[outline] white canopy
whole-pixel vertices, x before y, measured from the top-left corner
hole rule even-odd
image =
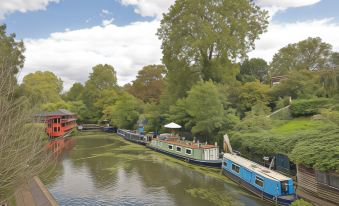
[[[176,129],[181,128],[181,126],[173,122],[170,123],[165,125],[164,127],[167,128]]]

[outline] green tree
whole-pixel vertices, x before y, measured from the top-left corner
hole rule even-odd
[[[83,91],[84,91],[84,86],[80,83],[74,83],[68,92],[66,92],[65,97],[66,100],[71,101],[76,101],[81,99]]]
[[[88,109],[88,118],[94,121],[99,119],[102,115],[102,108],[100,103],[98,103],[100,97],[105,97],[102,93],[106,93],[110,90],[118,89],[116,73],[113,67],[109,65],[105,64],[105,65],[100,64],[92,67],[92,73],[90,73],[89,80],[85,84],[84,90],[82,95],[82,99],[84,103]]]
[[[37,72],[26,75],[23,79],[23,81],[21,85],[24,95],[28,97],[32,102],[34,104],[39,104],[49,102],[56,102],[61,101],[61,95],[60,95],[63,88],[63,81],[54,74],[54,73],[47,71],[41,72],[43,71],[37,71]]]
[[[110,119],[114,125],[120,128],[129,129],[133,129],[139,118],[139,115],[142,113],[143,107],[142,101],[129,94],[125,93],[126,94],[122,94],[118,100],[114,105],[106,107],[104,111],[105,118]]]
[[[16,85],[16,79],[15,75],[18,74],[19,70],[23,67],[25,58],[23,54],[25,50],[25,49],[24,45],[22,41],[16,41],[15,37],[17,36],[14,34],[7,35],[6,32],[6,25],[0,25],[0,74],[3,75],[7,75],[11,78],[4,78],[1,80],[5,81],[3,80],[9,81],[10,84],[15,83]]]
[[[258,80],[263,83],[266,79],[267,81],[268,73],[268,66],[267,62],[263,59],[259,58],[253,58],[249,60],[247,59],[242,63],[240,68],[240,72],[238,76],[239,80],[243,82],[248,82]]]
[[[266,29],[268,23],[267,18],[267,12],[262,10],[253,3],[247,0],[240,0],[236,1],[230,0],[211,1],[201,0],[184,0],[180,1],[176,1],[167,14],[164,14],[160,28],[157,34],[162,41],[163,57],[163,62],[168,69],[168,76],[170,92],[176,98],[182,98],[194,83],[200,79],[205,80],[212,80],[218,82],[225,82],[234,81],[235,77],[238,72],[238,65],[232,63],[240,57],[245,57],[248,51],[254,48],[254,42]]]
[[[234,97],[232,101],[234,107],[238,109],[238,112],[242,115],[246,112],[251,110],[252,107],[257,104],[260,103],[267,105],[271,99],[270,94],[270,87],[267,85],[263,84],[258,81],[254,81],[256,82],[250,82],[246,83],[239,88],[240,89],[236,88],[236,93],[238,94],[234,94],[233,93]]]
[[[283,75],[287,74],[291,71],[296,70],[317,70],[329,67],[332,56],[332,46],[322,41],[320,37],[314,38],[309,37],[308,39],[301,41],[297,43],[287,45],[286,47],[282,48],[274,55],[271,63],[270,68],[272,75]]]
[[[164,78],[166,74],[166,68],[162,65],[150,65],[144,67],[138,73],[136,80],[133,81],[131,85],[127,87],[126,91],[145,102],[154,102],[152,101],[159,102],[160,100],[160,95],[162,94],[165,85]]]
[[[273,87],[272,92],[272,96],[277,99],[279,98],[277,97],[283,97],[288,96],[293,98],[291,99],[302,98],[310,98],[316,96],[317,96],[318,93],[322,94],[323,93],[321,89],[323,87],[318,83],[320,83],[318,74],[314,72],[305,70],[306,71],[294,71],[290,72],[287,76],[287,79],[282,81],[277,85]]]

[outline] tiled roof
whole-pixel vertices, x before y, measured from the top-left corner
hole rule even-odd
[[[175,141],[163,140],[157,139],[158,141],[163,142],[174,145],[176,145],[188,148],[195,149],[201,148],[202,149],[207,149],[216,148],[219,146],[204,144],[200,144],[200,145],[199,147],[197,143],[194,143],[190,141]]]

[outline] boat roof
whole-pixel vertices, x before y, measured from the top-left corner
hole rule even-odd
[[[64,116],[75,115],[75,114],[65,109],[58,109],[58,110],[51,112],[49,112],[41,113],[34,116],[38,117],[42,117],[57,116]]]
[[[192,149],[208,149],[217,148],[218,146],[206,144],[201,144],[201,142],[199,147],[198,144],[199,143],[195,143],[191,141],[181,141],[165,140],[155,139],[161,142],[164,142],[169,144],[176,145]]]
[[[246,168],[247,169],[251,170],[257,174],[270,179],[274,179],[280,181],[284,181],[292,179],[288,177],[277,172],[267,168],[254,162],[240,156],[234,154],[226,153],[224,155],[224,159],[225,158],[237,164]]]

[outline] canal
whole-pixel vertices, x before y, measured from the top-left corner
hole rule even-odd
[[[50,170],[46,171],[42,178],[47,187],[58,202],[62,205],[92,205],[150,205],[169,206],[173,205],[184,206],[192,205],[197,206],[215,205],[234,206],[268,206],[269,204],[253,196],[225,177],[217,170],[199,167],[191,165],[152,151],[142,146],[128,142],[119,137],[112,134],[98,133],[89,133],[84,135],[73,137],[74,146],[63,153],[57,164]]]

